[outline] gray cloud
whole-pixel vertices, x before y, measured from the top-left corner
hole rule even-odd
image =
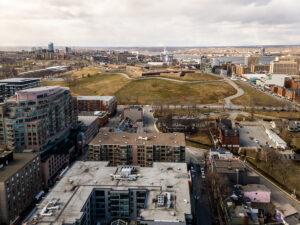
[[[298,11],[300,7],[300,1],[294,0],[195,0],[176,1],[172,0],[155,0],[151,1],[139,0],[28,0],[0,0],[0,17],[1,45],[44,45],[51,41],[58,45],[105,46],[150,46],[177,45],[181,46],[230,45],[283,44],[298,44],[300,36],[300,19]]]

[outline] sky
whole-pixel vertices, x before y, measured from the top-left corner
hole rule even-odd
[[[170,0],[0,0],[0,46],[45,46],[51,41],[57,46],[161,46],[228,46],[251,45],[279,45],[300,44],[300,18],[299,14],[300,0]]]

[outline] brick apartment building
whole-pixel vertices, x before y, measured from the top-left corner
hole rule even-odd
[[[239,133],[238,129],[232,127],[232,123],[231,120],[223,119],[219,120],[218,118],[215,123],[215,128],[217,129],[220,142],[223,148],[224,147],[239,147]]]
[[[86,111],[90,111],[88,112],[94,111],[107,111],[109,115],[114,115],[117,109],[117,101],[115,97],[113,96],[77,96],[77,100],[78,110],[79,112]]]
[[[185,162],[185,138],[183,133],[159,133],[155,134],[145,133],[99,133],[91,142],[89,145],[89,159],[95,161],[109,161],[112,166],[123,165],[127,165],[152,166],[153,162]]]
[[[42,183],[40,165],[40,159],[39,154],[29,153],[15,153],[15,154],[11,151],[7,151],[1,150],[0,153],[0,218],[0,224],[12,224],[20,219],[19,215],[35,200],[42,189]]]

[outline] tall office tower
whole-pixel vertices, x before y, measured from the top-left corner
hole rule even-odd
[[[53,42],[50,42],[48,45],[48,51],[50,52],[54,52],[54,46]]]
[[[72,97],[69,89],[57,86],[45,86],[18,91],[14,96],[6,100],[0,104],[0,147],[2,147],[21,152],[25,149],[32,149],[38,151],[42,151],[47,144],[54,141],[64,135],[73,126],[77,123],[77,109],[76,98]]]
[[[155,134],[145,133],[100,133],[89,143],[89,159],[95,161],[109,161],[111,165],[115,166],[120,165],[136,165],[148,167],[151,166],[155,162],[185,162],[185,138],[183,133],[159,133]]]
[[[29,153],[18,153],[14,154],[12,151],[8,151],[0,150],[0,219],[0,224],[17,224],[17,222],[20,218],[20,214],[28,207],[32,204],[33,201],[40,195],[42,188],[42,183],[40,165],[40,159],[39,154]]]

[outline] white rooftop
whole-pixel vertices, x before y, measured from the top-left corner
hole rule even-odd
[[[39,80],[40,82],[40,78],[10,78],[8,79],[0,80],[0,83],[14,83],[18,82],[20,83],[30,81],[35,81]]]
[[[79,100],[95,100],[108,101],[113,100],[116,98],[113,96],[77,96],[75,97]]]
[[[96,120],[98,120],[98,117],[96,116],[78,116],[78,121],[83,123],[85,126],[89,126],[91,124]]]
[[[146,199],[145,206],[141,213],[143,220],[150,220],[185,221],[185,215],[190,215],[191,211],[189,187],[189,175],[187,171],[187,167],[185,163],[154,163],[152,167],[142,167],[137,169],[138,177],[136,180],[117,179],[112,179],[111,175],[117,173],[119,167],[108,167],[108,162],[98,161],[76,161],[58,184],[52,190],[38,207],[36,214],[41,214],[41,212],[52,199],[59,199],[59,208],[52,216],[40,216],[38,224],[73,224],[76,220],[82,216],[81,210],[94,189],[125,190],[132,189],[147,190],[148,194]],[[172,194],[175,206],[172,209],[156,207],[153,198],[163,192],[167,192]],[[172,213],[174,212],[176,216]]]

